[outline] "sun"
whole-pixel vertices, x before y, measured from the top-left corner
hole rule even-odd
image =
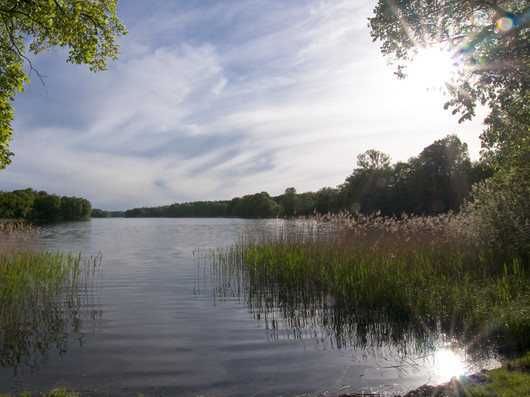
[[[407,79],[409,79],[410,83],[420,88],[429,90],[444,89],[456,76],[458,70],[457,62],[453,53],[440,46],[432,46],[425,48],[421,48],[408,66],[406,70]]]

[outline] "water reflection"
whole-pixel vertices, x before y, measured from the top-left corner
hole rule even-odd
[[[3,295],[0,310],[2,320],[0,324],[0,366],[6,368],[12,368],[14,376],[27,371],[33,372],[38,368],[46,364],[51,353],[62,355],[66,355],[70,344],[73,340],[81,347],[84,343],[87,322],[91,328],[98,327],[102,321],[102,314],[100,298],[100,278],[98,274],[93,274],[65,293],[58,294],[54,296],[43,296],[36,302],[32,299],[26,299],[15,296],[7,297]]]
[[[227,300],[237,300],[246,308],[249,314],[266,332],[268,340],[302,340],[311,345],[314,350],[338,349],[354,352],[353,357],[360,357],[364,360],[384,363],[379,368],[382,374],[385,370],[402,371],[409,376],[414,373],[431,384],[447,382],[454,376],[459,376],[498,366],[499,362],[495,353],[487,347],[481,346],[471,350],[458,340],[443,333],[440,325],[433,320],[430,324],[409,317],[402,321],[386,314],[383,310],[376,312],[363,311],[338,304],[334,297],[308,285],[293,285],[283,286],[278,282],[254,278],[246,269],[242,259],[226,252],[218,257],[231,258],[228,262],[209,263],[203,258],[198,260],[204,264],[202,277],[211,277],[214,281],[213,299],[215,303]],[[209,268],[210,274],[203,273]],[[211,257],[218,259],[215,253]]]
[[[376,317],[367,313],[358,313],[337,305],[333,297],[308,289],[287,289],[254,280],[247,275],[242,267],[237,268],[229,267],[213,267],[211,276],[215,279],[214,301],[220,301],[230,298],[239,300],[247,309],[250,315],[265,328],[269,339],[296,339],[313,340],[317,349],[335,348],[340,349],[390,346],[401,354],[416,354],[431,349],[433,345],[432,334],[419,324],[393,321],[380,314]]]

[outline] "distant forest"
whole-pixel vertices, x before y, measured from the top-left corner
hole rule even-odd
[[[400,215],[404,213],[420,215],[433,215],[450,211],[458,211],[463,202],[470,198],[471,187],[476,183],[492,176],[495,171],[480,162],[474,163],[470,161],[467,144],[461,142],[457,136],[450,135],[424,148],[419,155],[406,161],[391,165],[389,156],[376,150],[369,150],[357,156],[357,166],[341,185],[334,188],[325,187],[316,192],[298,193],[294,187],[287,188],[283,194],[272,197],[266,191],[224,201],[201,201],[130,209],[124,212],[110,212],[99,209],[92,209],[89,201],[83,198],[59,196],[41,191],[37,192],[31,188],[9,192],[0,191],[0,219],[23,219],[31,222],[40,223],[91,219],[89,217],[226,217],[261,218],[307,216],[317,213],[338,213],[344,211],[367,213],[379,213],[384,216]]]
[[[389,156],[376,150],[368,150],[357,157],[357,167],[346,179],[344,183],[335,188],[325,187],[316,192],[297,193],[294,187],[287,188],[282,195],[272,197],[267,192],[263,192],[237,197],[227,201],[204,201],[184,203],[176,203],[166,206],[135,208],[125,211],[124,217],[227,217],[260,218],[306,216],[318,213],[349,211],[365,213],[380,213],[385,216],[406,214],[431,215],[451,211],[458,211],[464,200],[469,199],[472,185],[493,175],[493,170],[480,162],[474,163],[470,161],[467,144],[461,142],[457,136],[451,135],[436,141],[427,147],[417,156],[406,162],[401,162],[391,165]]]
[[[46,223],[63,221],[86,220],[91,218],[91,204],[87,199],[74,197],[59,196],[42,191],[38,192],[30,188],[22,190],[15,190],[11,192],[6,192],[0,191],[0,219],[21,219],[36,223]]]

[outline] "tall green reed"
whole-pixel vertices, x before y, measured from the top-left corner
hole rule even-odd
[[[261,315],[270,307],[278,307],[282,317],[288,322],[294,318],[319,311],[323,322],[328,322],[333,332],[363,340],[368,335],[358,326],[364,324],[366,329],[378,330],[380,337],[390,339],[410,331],[420,335],[445,334],[477,345],[493,338],[502,349],[525,350],[530,346],[529,293],[528,270],[520,261],[505,262],[497,257],[491,248],[478,244],[466,234],[466,219],[454,214],[448,214],[436,217],[418,217],[386,218],[378,216],[340,214],[315,217],[296,221],[280,221],[266,233],[257,236],[254,232],[240,244],[218,254],[218,267],[225,275],[238,272],[239,290],[244,291],[248,304]]]
[[[98,316],[94,303],[98,293],[98,278],[101,255],[87,257],[69,252],[54,252],[38,250],[35,245],[36,230],[16,224],[2,224],[0,231],[0,365],[16,368],[20,365],[36,365],[37,356],[45,357],[48,349],[54,347],[61,351],[66,349],[66,335],[68,331],[78,332],[84,318],[88,316],[94,318]]]

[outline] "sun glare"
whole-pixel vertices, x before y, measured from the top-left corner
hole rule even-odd
[[[436,370],[437,376],[444,379],[449,379],[455,376],[460,376],[466,374],[466,368],[465,359],[456,352],[452,350],[448,349],[438,349],[434,354],[434,367]]]
[[[407,68],[406,74],[411,83],[425,89],[435,89],[444,88],[446,83],[450,82],[456,71],[456,62],[452,57],[451,52],[439,47],[428,47],[430,48],[421,49]]]

